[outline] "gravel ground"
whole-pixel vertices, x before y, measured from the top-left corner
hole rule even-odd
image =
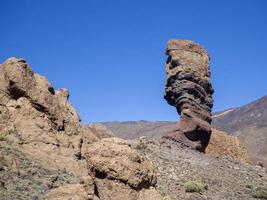
[[[149,160],[152,162],[157,171],[158,181],[157,188],[166,199],[185,199],[222,200],[237,200],[256,199],[252,196],[258,188],[265,190],[267,189],[267,172],[265,168],[258,166],[248,164],[225,156],[223,157],[217,157],[200,153],[182,146],[183,145],[164,139],[142,139],[138,140],[132,141],[132,145]],[[191,181],[196,182],[203,186],[202,192],[186,192],[186,184]]]

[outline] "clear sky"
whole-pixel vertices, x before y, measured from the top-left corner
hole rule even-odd
[[[200,0],[83,0],[30,0],[0,0],[0,63],[12,56],[25,58],[35,71],[48,77],[55,88],[64,87],[68,88],[71,95],[70,100],[78,111],[84,123],[101,121],[152,120],[177,120],[178,116],[174,108],[168,105],[163,98],[163,93],[165,81],[165,52],[166,42],[171,38],[194,40],[204,46],[209,52],[212,60],[211,64],[212,80],[215,91],[214,98],[214,112],[231,107],[240,106],[267,94],[267,0]]]

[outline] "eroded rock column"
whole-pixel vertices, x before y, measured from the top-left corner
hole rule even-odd
[[[213,105],[212,94],[214,93],[210,80],[210,59],[206,50],[202,47],[192,41],[186,40],[170,40],[167,46],[166,53],[168,57],[166,64],[167,79],[165,89],[165,93],[164,98],[168,103],[176,108],[181,117],[176,130],[165,136],[165,137],[182,143],[190,147],[198,150],[204,152],[209,142],[211,133],[211,110]]]

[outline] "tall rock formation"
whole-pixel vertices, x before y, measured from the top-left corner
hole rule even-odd
[[[204,152],[209,142],[211,134],[211,110],[213,105],[212,94],[214,93],[210,80],[210,59],[206,50],[192,41],[186,40],[170,40],[167,46],[166,53],[168,57],[166,64],[167,79],[164,98],[168,103],[176,108],[181,117],[176,130],[173,132],[166,135],[165,137],[182,143],[190,147],[198,150]]]

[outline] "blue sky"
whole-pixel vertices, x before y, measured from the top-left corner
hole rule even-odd
[[[71,95],[70,100],[78,111],[84,123],[101,121],[152,120],[177,120],[178,116],[174,108],[168,105],[163,98],[163,93],[165,81],[165,52],[166,42],[171,38],[194,40],[202,45],[210,52],[211,60],[212,82],[215,90],[214,99],[214,112],[231,107],[240,106],[267,94],[267,0],[225,0],[221,1],[173,0],[112,0],[108,1],[100,0],[69,0],[59,1],[49,0],[43,1],[31,0],[0,0],[0,63],[12,56],[25,58],[35,71],[48,77],[55,88],[65,87],[69,89]]]

